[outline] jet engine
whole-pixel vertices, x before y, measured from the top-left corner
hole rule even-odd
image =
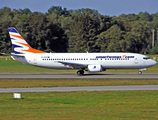
[[[103,71],[102,66],[100,65],[88,65],[88,72],[99,72]]]

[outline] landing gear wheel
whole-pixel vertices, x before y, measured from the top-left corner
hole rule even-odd
[[[83,69],[81,72],[80,70],[81,75],[85,74],[84,73]]]
[[[141,75],[142,73],[143,72],[139,71],[138,74]]]
[[[77,71],[77,75],[81,75],[81,72],[79,71]]]
[[[84,71],[83,70],[79,70],[78,72],[77,70],[77,75],[83,75],[84,73]]]

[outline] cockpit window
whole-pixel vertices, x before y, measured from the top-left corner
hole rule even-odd
[[[144,57],[142,58],[146,60],[150,59],[147,55],[146,57]]]

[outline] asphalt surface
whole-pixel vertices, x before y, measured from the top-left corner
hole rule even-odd
[[[80,87],[52,87],[36,88],[0,88],[0,93],[11,92],[11,93],[14,92],[49,92],[53,91],[55,92],[70,91],[108,91],[106,90],[111,91],[115,91],[119,90],[117,91],[132,90],[158,90],[158,85],[132,85],[130,86],[96,86]]]
[[[0,73],[0,79],[106,79],[104,78],[109,79],[158,79],[158,73],[144,73],[140,75],[139,75],[136,73],[95,73],[85,74],[81,76],[79,76],[75,73]]]
[[[0,73],[0,79],[99,79],[106,79],[104,78],[111,79],[158,79],[158,73],[144,73],[141,75],[139,75],[135,73],[126,73],[128,74],[122,73],[106,73],[108,74],[102,73],[84,74],[83,76],[79,76],[74,73]],[[79,87],[52,87],[34,88],[2,88],[0,89],[0,93],[5,92],[41,92],[58,91],[96,91],[103,91],[112,90],[110,91],[119,90],[154,90],[158,90],[158,85],[132,85],[130,86],[97,86]]]

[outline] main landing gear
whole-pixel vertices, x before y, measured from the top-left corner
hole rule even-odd
[[[143,72],[139,71],[138,74],[141,75],[142,73]]]
[[[79,70],[78,72],[77,70],[77,75],[83,75],[84,74],[84,70]]]

